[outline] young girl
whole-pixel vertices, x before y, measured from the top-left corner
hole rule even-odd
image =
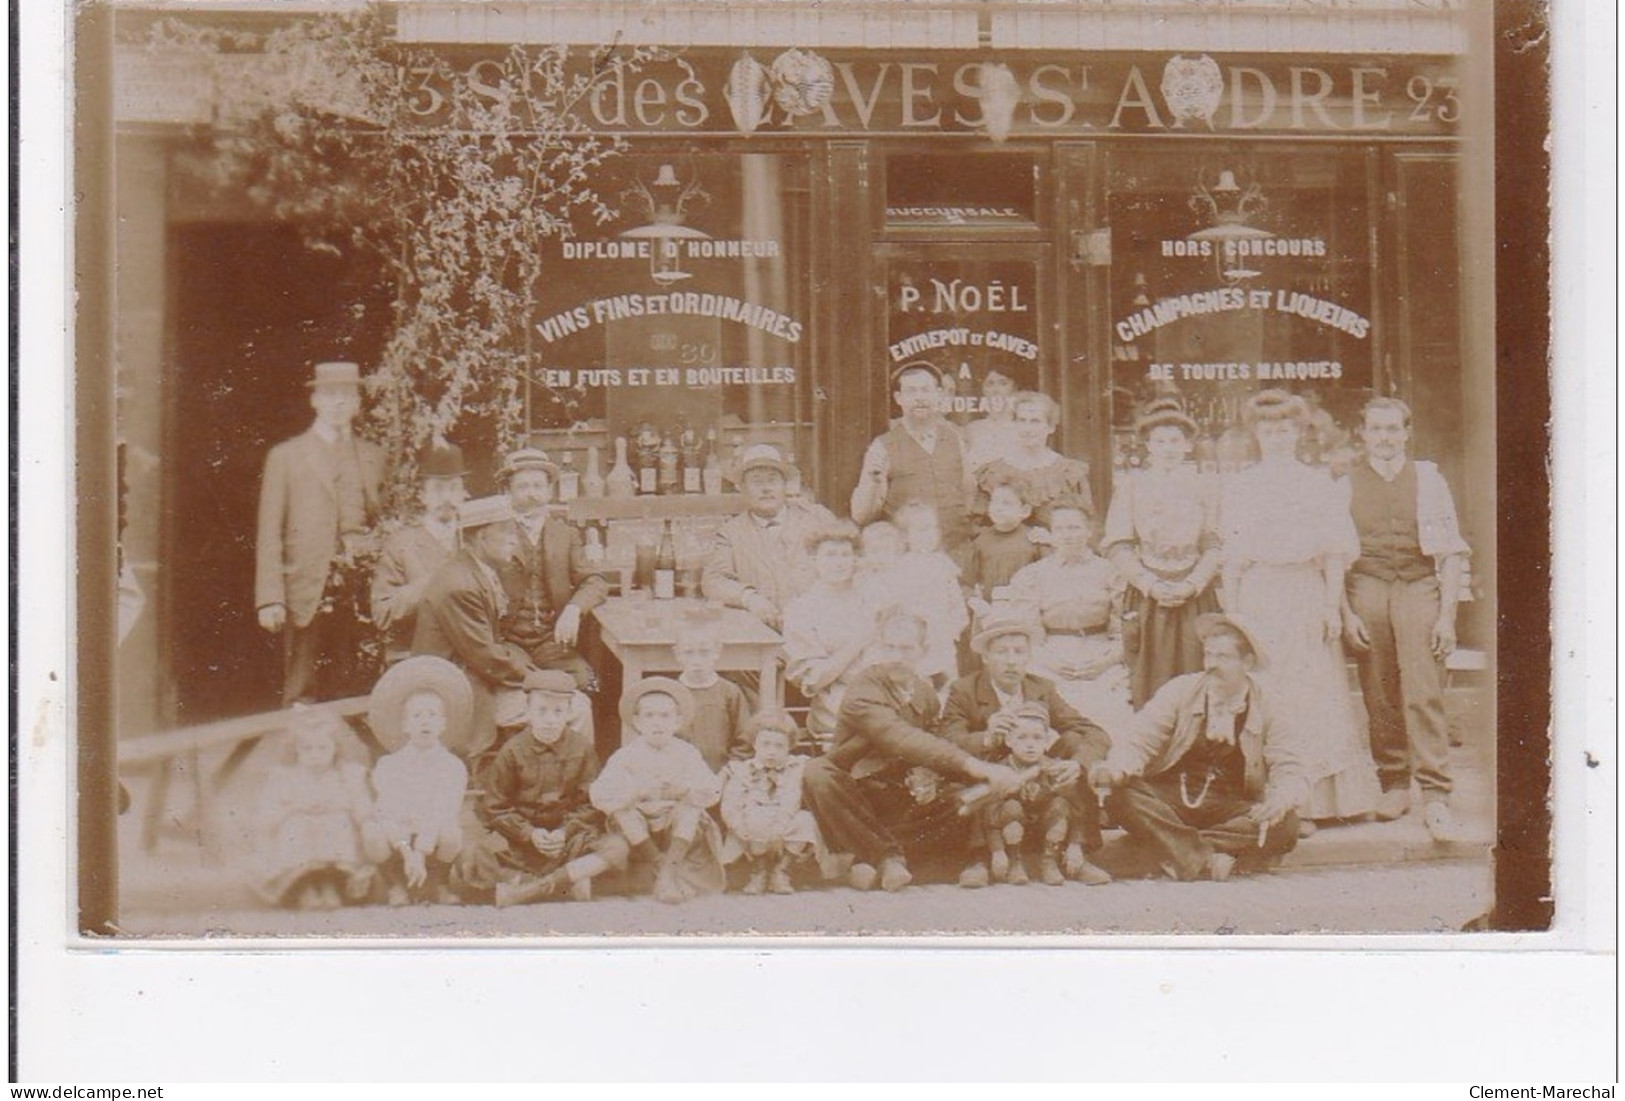
[[[273,768],[266,781],[260,801],[260,822],[264,836],[264,869],[256,888],[269,903],[307,909],[330,909],[364,900],[371,892],[376,874],[363,855],[362,830],[373,814],[365,767],[339,758],[340,720],[324,711],[307,711],[297,719],[291,733],[294,762]]]
[[[818,837],[812,814],[801,807],[802,771],[806,758],[790,754],[797,731],[793,718],[781,711],[758,714],[748,725],[755,752],[751,759],[729,761],[722,774],[721,817],[728,831],[722,855],[726,863],[743,857],[749,867],[749,877],[742,890],[746,894],[793,894],[790,869],[793,862],[812,853]]]
[[[390,751],[376,764],[372,779],[378,797],[371,830],[367,831],[367,855],[383,871],[391,906],[413,901],[457,902],[450,886],[450,871],[463,848],[462,812],[468,777],[466,765],[446,747],[445,741],[463,742],[472,711],[472,690],[465,675],[445,659],[420,654],[395,664],[380,678],[371,695],[368,720],[375,737]]]
[[[673,654],[683,670],[677,679],[690,693],[694,702],[694,715],[683,736],[699,750],[708,768],[717,772],[727,761],[751,754],[745,726],[753,709],[745,691],[738,685],[719,676],[717,667],[724,649],[715,621],[698,617],[686,617],[678,622]]]
[[[610,757],[589,790],[592,804],[608,817],[613,831],[626,842],[633,863],[656,866],[654,894],[661,902],[676,903],[698,894],[719,892],[723,885],[719,828],[706,810],[718,802],[721,786],[696,747],[679,737],[694,717],[693,695],[679,682],[663,677],[651,677],[627,686],[621,707],[624,730],[633,737]]]
[[[1024,497],[1019,480],[1008,476],[997,480],[990,485],[987,513],[991,525],[972,540],[964,584],[971,594],[971,607],[983,615],[995,599],[995,592],[1007,585],[1020,569],[1038,560],[1042,550],[1032,539],[1032,527],[1027,523],[1032,511]]]
[[[859,535],[853,524],[843,521],[816,529],[806,539],[817,579],[812,589],[787,605],[784,616],[784,645],[787,679],[799,686],[809,701],[808,732],[823,746],[834,736],[835,721],[848,684],[865,665],[864,654],[872,640],[875,602],[855,584]]]
[[[898,510],[897,521],[904,535],[905,550],[891,570],[888,600],[918,611],[928,622],[927,649],[919,671],[940,686],[958,677],[958,639],[969,624],[969,614],[956,563],[941,548],[941,531],[936,509],[925,502],[910,502]]]

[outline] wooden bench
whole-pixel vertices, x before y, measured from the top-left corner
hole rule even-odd
[[[370,697],[360,696],[292,709],[286,709],[226,719],[175,730],[121,740],[118,746],[118,768],[121,776],[151,768],[157,769],[142,816],[141,846],[150,853],[158,843],[163,810],[168,800],[175,761],[182,760],[196,785],[194,795],[200,825],[211,822],[217,795],[261,738],[288,729],[300,713],[327,712],[354,726],[351,720],[366,713]],[[202,775],[201,755],[208,750],[230,749],[222,764],[209,776]],[[364,742],[371,743],[370,732],[361,734]]]

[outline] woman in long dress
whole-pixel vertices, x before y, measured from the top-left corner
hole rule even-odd
[[[1345,567],[1360,550],[1344,495],[1328,473],[1300,462],[1295,453],[1307,411],[1303,400],[1278,389],[1255,394],[1246,407],[1246,419],[1259,445],[1261,461],[1227,478],[1221,501],[1224,600],[1228,611],[1244,618],[1267,653],[1271,678],[1296,729],[1312,791],[1298,815],[1309,821],[1356,817],[1373,810],[1380,790],[1365,738],[1356,726],[1341,643],[1341,609]]]
[[[1059,406],[1045,394],[1030,391],[1017,394],[1012,400],[1015,445],[975,471],[978,486],[974,511],[984,517],[993,485],[1011,479],[1021,486],[1024,498],[1038,518],[1043,516],[1047,505],[1062,498],[1078,500],[1094,515],[1094,506],[1088,480],[1088,465],[1082,461],[1066,457],[1052,449],[1049,442],[1059,422]]]
[[[1145,471],[1125,477],[1114,490],[1104,526],[1101,551],[1119,569],[1129,587],[1125,601],[1123,635],[1131,676],[1132,703],[1141,708],[1168,679],[1203,668],[1202,647],[1194,627],[1197,617],[1218,607],[1213,587],[1221,562],[1217,529],[1217,496],[1208,478],[1186,464],[1197,428],[1174,400],[1165,399],[1149,405],[1135,425],[1147,449],[1149,461]]]

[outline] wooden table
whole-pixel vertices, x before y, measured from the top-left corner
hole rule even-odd
[[[782,706],[779,659],[783,638],[749,612],[690,598],[659,600],[618,596],[609,598],[592,612],[600,624],[603,642],[622,664],[625,685],[652,673],[679,672],[673,648],[679,618],[689,615],[714,616],[724,649],[718,666],[720,671],[754,671],[760,673],[760,708],[764,710]]]

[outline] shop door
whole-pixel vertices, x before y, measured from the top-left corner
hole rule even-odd
[[[1017,390],[1038,390],[1057,398],[1048,245],[1039,243],[942,242],[881,245],[877,250],[876,291],[884,294],[881,316],[873,329],[880,344],[875,362],[885,365],[874,373],[873,409],[883,412],[872,427],[877,434],[898,414],[888,381],[892,371],[907,362],[924,358],[944,370],[948,379],[950,420],[963,426],[989,414],[983,391],[991,374],[1010,380]]]

